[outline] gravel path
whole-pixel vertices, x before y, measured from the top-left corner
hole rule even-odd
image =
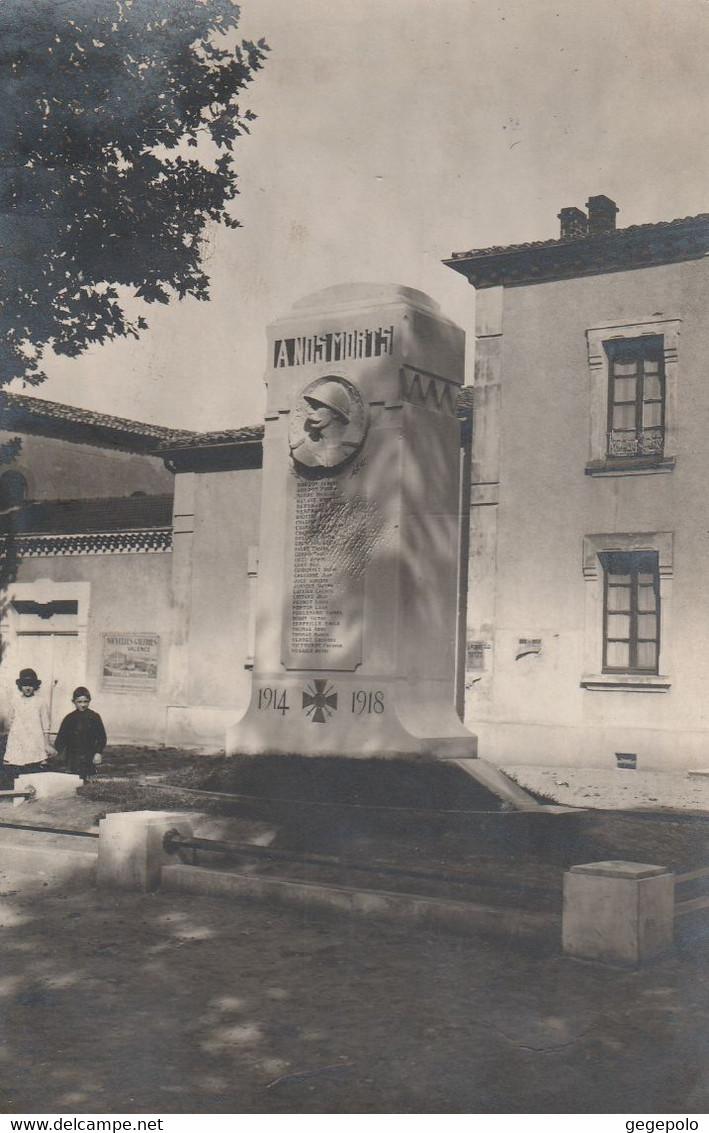
[[[709,772],[706,776],[682,772],[672,773],[625,770],[609,770],[594,768],[549,767],[530,765],[509,765],[501,769],[521,786],[563,805],[609,810],[670,810],[699,812],[709,814]]]

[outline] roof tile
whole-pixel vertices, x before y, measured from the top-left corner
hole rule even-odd
[[[604,239],[615,236],[621,239],[625,236],[659,235],[680,225],[685,225],[694,221],[709,221],[709,212],[668,221],[630,226],[601,233],[589,233],[568,237],[508,245],[499,245],[452,253],[451,260],[473,257],[492,256],[540,248],[550,248],[572,244],[581,245],[593,240]]]

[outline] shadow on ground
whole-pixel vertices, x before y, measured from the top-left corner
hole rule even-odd
[[[709,1101],[706,1061],[709,1003],[705,960],[709,915],[683,918],[675,954],[643,970],[622,970],[564,960],[555,940],[533,946],[513,937],[466,936],[241,902],[167,894],[121,895],[62,889],[3,871],[0,864],[0,1111],[7,1113],[703,1113]],[[497,871],[558,880],[567,862],[619,856],[683,866],[705,864],[705,825],[598,814],[569,827],[494,814],[472,822],[470,816],[444,820],[356,809],[363,800],[355,779],[311,779],[319,806],[284,807],[283,800],[305,790],[310,769],[267,811],[216,800],[211,814],[230,817],[245,830],[277,815],[274,836],[281,844],[370,855],[376,852]],[[195,797],[160,793],[159,783],[262,790],[258,782],[231,778],[235,769],[221,761],[160,752],[146,758],[124,752],[108,760],[108,772],[129,782],[99,781],[83,790],[71,813],[49,815],[54,824],[87,828],[107,809],[195,809]],[[388,778],[386,796],[413,806],[421,803],[421,781],[411,796]],[[424,803],[455,811],[441,779],[436,796],[429,785]],[[156,775],[152,788],[137,783],[133,775]],[[36,803],[22,809],[32,823]]]
[[[622,971],[563,960],[552,946],[537,950],[512,939],[471,938],[400,929],[396,926],[169,894],[120,895],[60,890],[4,875],[0,880],[0,946],[4,960],[0,988],[0,1106],[2,1112],[391,1113],[705,1112],[709,1096],[705,1056],[709,1013],[704,957],[707,936],[685,936],[674,956],[642,971]]]

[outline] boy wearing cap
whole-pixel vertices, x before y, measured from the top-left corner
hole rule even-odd
[[[99,714],[89,708],[91,697],[88,689],[81,686],[74,690],[72,698],[74,705],[74,711],[65,716],[61,724],[55,740],[54,746],[59,755],[65,758],[67,771],[81,776],[85,781],[91,777],[95,765],[101,764],[103,751],[107,741],[104,725]]]

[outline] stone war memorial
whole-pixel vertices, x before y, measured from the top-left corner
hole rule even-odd
[[[476,738],[463,727],[454,709],[454,685],[459,523],[459,425],[456,415],[457,396],[464,377],[464,332],[441,314],[437,304],[417,290],[391,285],[348,285],[330,288],[304,299],[269,328],[266,413],[255,657],[250,705],[242,719],[228,731],[228,753],[461,758],[476,757]]]

